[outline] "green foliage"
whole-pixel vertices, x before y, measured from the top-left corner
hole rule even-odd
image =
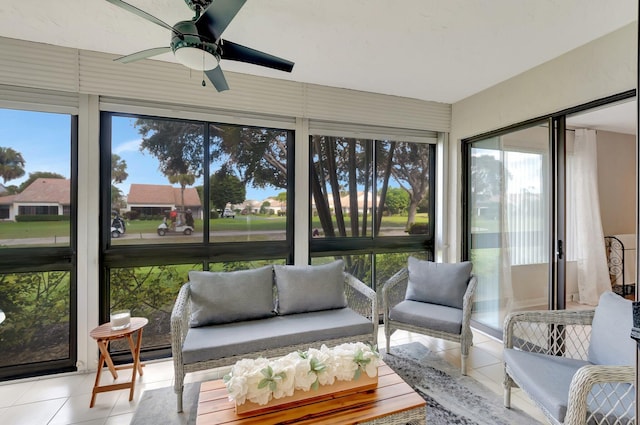
[[[202,166],[204,158],[203,142],[204,138],[204,129],[202,124],[181,121],[154,119],[137,119],[135,125],[142,137],[140,151],[147,151],[159,160],[159,170],[166,176],[185,174],[192,174],[198,177],[202,175]]]
[[[42,222],[63,221],[70,221],[70,216],[66,215],[18,215],[14,217],[16,222]]]
[[[24,167],[26,162],[20,153],[11,148],[5,147],[0,147],[0,176],[3,180],[3,183],[23,176],[25,173]]]
[[[267,366],[267,368],[262,369],[261,372],[264,377],[258,384],[258,390],[268,386],[271,391],[277,391],[277,383],[282,380],[286,379],[286,372],[281,372],[274,375],[273,370],[271,366]]]
[[[392,214],[399,214],[406,211],[409,205],[410,199],[410,195],[406,190],[399,188],[388,188],[386,196],[385,204],[388,210]]]
[[[211,202],[215,209],[223,210],[228,203],[237,204],[244,202],[246,195],[246,188],[239,178],[232,174],[226,166],[223,166],[222,168],[212,175],[210,181],[211,187],[210,191],[211,195]]]
[[[111,159],[111,179],[112,183],[122,183],[127,179],[128,175],[126,171],[127,167],[126,161],[122,159],[118,154],[112,154]]]
[[[0,327],[0,345],[6,357],[10,353],[21,350],[43,349],[44,340],[49,341],[54,339],[53,333],[61,333],[68,336],[68,326],[70,315],[70,273],[61,271],[42,272],[7,274],[0,274],[0,305],[6,316],[5,320]]]

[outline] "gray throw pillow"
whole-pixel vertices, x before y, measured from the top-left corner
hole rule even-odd
[[[277,312],[282,315],[340,308],[347,307],[347,302],[344,290],[345,278],[343,273],[344,265],[342,260],[338,260],[331,263],[317,266],[296,266],[290,265],[282,266],[278,265],[274,266],[276,284],[278,293],[277,300]]]
[[[191,298],[191,307],[190,326],[195,327],[264,318],[274,315],[273,286],[273,271],[271,266],[267,266],[256,269],[230,272],[219,272],[193,271],[189,272]]]
[[[413,257],[409,257],[408,262],[408,284],[405,299],[409,300],[418,301],[452,307],[459,308],[463,308],[463,298],[465,293],[470,279],[472,267],[471,262],[449,263],[438,263],[420,260]]]
[[[588,360],[594,364],[605,365],[636,365],[636,345],[634,340],[630,338],[631,329],[633,325],[633,312],[632,302],[610,291],[606,291],[600,296],[598,305],[595,310],[592,326],[588,354]]]

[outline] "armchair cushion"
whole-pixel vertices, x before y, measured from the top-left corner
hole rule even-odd
[[[271,265],[256,269],[226,272],[189,271],[191,298],[191,306],[190,327],[196,327],[269,317],[274,315],[273,290],[273,273]]]
[[[605,292],[600,296],[599,303],[596,308],[593,323],[588,355],[588,360],[594,364],[605,365],[635,365],[635,341],[630,338],[630,330],[633,324],[632,302],[612,292]]]
[[[278,291],[277,304],[277,314],[286,314],[301,313],[324,310],[342,308],[348,306],[344,288],[345,278],[343,271],[345,265],[341,259],[327,264],[315,266],[294,266],[290,265],[284,266],[278,265],[274,266],[276,286]]]
[[[470,279],[472,267],[472,263],[467,261],[458,263],[438,263],[420,260],[414,257],[408,257],[408,269],[409,277],[405,300],[417,301],[462,309],[463,307],[463,299]]]
[[[405,300],[396,305],[390,310],[389,315],[390,319],[422,328],[430,329],[436,331],[454,334],[461,334],[462,324],[462,310],[457,308],[448,307],[443,305],[431,304],[417,301]]]
[[[560,422],[563,422],[567,410],[570,384],[574,375],[580,367],[590,364],[588,361],[528,352],[511,349],[505,349],[503,353],[504,361],[510,370],[509,374],[514,377],[525,392],[529,394],[531,398],[539,403]]]

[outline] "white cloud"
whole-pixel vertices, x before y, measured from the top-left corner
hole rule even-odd
[[[117,146],[113,148],[113,153],[118,154],[120,154],[124,152],[139,152],[139,148],[140,144],[143,141],[140,139],[136,139],[126,142],[122,143]]]

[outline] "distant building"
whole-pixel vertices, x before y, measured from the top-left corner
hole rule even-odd
[[[126,198],[127,202],[126,211],[132,211],[142,215],[163,215],[175,208],[176,209],[182,209],[182,189],[179,187],[174,187],[170,185],[138,184],[131,184],[129,193]],[[193,216],[202,218],[202,204],[198,193],[195,188],[184,188],[184,209],[191,209]]]
[[[0,197],[0,219],[10,220],[14,220],[17,215],[70,215],[70,179],[38,178],[33,182],[19,194]]]

